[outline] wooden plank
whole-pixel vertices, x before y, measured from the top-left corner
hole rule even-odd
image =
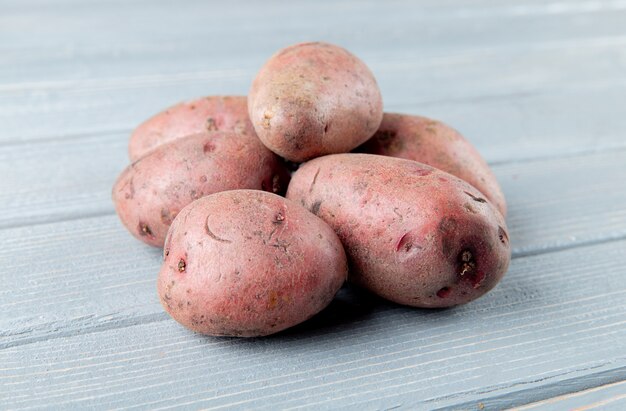
[[[394,44],[385,38],[392,35],[394,40],[402,41],[404,36],[396,34],[401,30],[412,30],[449,39],[437,26],[443,21],[450,26],[449,35],[456,35],[464,42],[459,45],[473,44],[477,39],[503,43],[522,38],[532,41],[544,41],[572,36],[583,38],[590,30],[596,33],[610,33],[621,30],[616,19],[600,27],[594,27],[593,19],[602,16],[617,15],[626,8],[624,1],[519,1],[513,4],[484,1],[460,2],[444,1],[425,1],[407,6],[407,2],[393,1],[384,4],[374,1],[336,1],[331,9],[325,4],[297,2],[286,4],[275,0],[265,2],[262,6],[252,1],[222,4],[218,10],[206,2],[190,1],[180,5],[169,2],[99,2],[95,4],[80,2],[31,2],[3,2],[4,12],[0,18],[0,33],[11,35],[1,49],[40,48],[61,44],[72,45],[118,43],[125,44],[150,41],[150,35],[157,44],[170,42],[177,35],[193,37],[198,33],[210,33],[223,32],[232,27],[238,29],[228,31],[231,38],[244,34],[257,33],[264,36],[258,43],[267,42],[266,36],[292,37],[294,31],[302,38],[306,33],[331,36],[333,32],[346,33],[350,26],[356,28],[360,39],[373,32],[386,34],[371,36],[375,46]],[[499,25],[511,31],[504,30],[505,36],[484,35],[491,25]],[[428,43],[423,36],[403,39],[407,44]],[[569,31],[568,22],[577,18],[578,30]],[[31,36],[19,36],[25,27],[30,28]],[[221,38],[219,42],[225,48],[228,41]],[[553,26],[555,20],[561,23],[556,31]],[[168,30],[163,30],[160,22],[168,24]],[[275,21],[282,21],[279,29],[274,25]],[[117,23],[114,30],[109,30],[112,22]],[[532,21],[531,30],[526,21]],[[461,32],[466,33],[465,37],[457,35]],[[454,42],[439,41],[446,45]],[[38,13],[31,12],[35,6]],[[73,33],[82,33],[76,38]]]
[[[586,138],[589,134],[599,135],[605,143],[622,144],[622,140],[614,135],[624,129],[622,116],[612,114],[624,104],[625,71],[619,61],[626,61],[626,37],[606,44],[602,41],[577,42],[573,41],[555,45],[542,44],[528,50],[504,48],[486,49],[476,48],[444,55],[439,50],[432,56],[416,51],[407,55],[406,49],[384,52],[366,59],[378,78],[387,109],[429,114],[449,122],[472,137],[482,137],[501,144],[503,137],[524,141],[523,149],[530,150],[532,141],[545,153],[546,148],[541,146],[547,130],[537,137],[537,130],[523,131],[544,119],[545,113],[553,113],[556,121],[550,131],[570,144],[559,143],[564,148],[578,145],[591,147]],[[203,60],[185,63],[185,72],[174,62],[184,60],[184,56],[160,56],[160,60],[141,60],[137,64],[109,63],[97,61],[86,64],[98,67],[114,64],[104,77],[95,73],[89,78],[55,81],[0,84],[0,142],[6,142],[80,135],[113,130],[130,130],[151,115],[178,101],[206,94],[245,94],[258,67],[276,49],[269,49],[261,54],[257,52],[228,58],[210,50],[199,54]],[[497,130],[488,126],[495,117],[491,110],[494,104],[504,106],[512,117]],[[563,113],[572,112],[585,121],[565,121]],[[80,64],[70,61],[58,70],[64,73]],[[616,107],[606,114],[605,107]],[[22,70],[18,75],[25,78]]]
[[[577,392],[529,404],[516,408],[511,411],[519,411],[534,410],[538,411],[557,410],[563,410],[565,409],[577,411],[596,410],[600,409],[605,410],[622,410],[626,409],[626,380],[612,383]]]
[[[0,278],[4,285],[0,291],[0,309],[14,314],[0,317],[0,347],[24,343],[78,333],[164,319],[166,314],[162,312],[156,292],[155,280],[161,263],[161,250],[143,245],[128,235],[115,216],[109,216],[77,220],[65,223],[16,228],[3,231],[7,234],[0,242],[0,260],[5,268],[0,273]]]
[[[0,217],[0,227],[9,227],[86,216],[109,214],[113,212],[111,189],[117,176],[127,164],[126,135],[95,135],[77,140],[67,140],[43,142],[25,145],[12,145],[0,147],[0,173],[3,177],[0,193],[0,202],[3,211]]]
[[[42,7],[40,15],[33,15],[30,7],[13,4],[14,10],[1,16],[4,37],[23,33],[25,26],[41,31],[38,36],[18,36],[0,59],[0,101],[0,142],[41,138],[56,138],[130,129],[150,115],[180,100],[203,94],[245,93],[258,66],[288,38],[293,42],[315,37],[343,44],[365,59],[379,78],[388,109],[428,114],[449,122],[492,151],[486,153],[492,161],[510,159],[512,151],[527,158],[558,151],[593,149],[596,135],[605,149],[623,145],[624,118],[616,112],[625,105],[623,89],[614,90],[615,85],[625,86],[626,41],[623,22],[626,11],[622,2],[549,3],[525,2],[511,6],[479,2],[480,8],[433,2],[418,6],[410,13],[397,13],[397,7],[377,2],[363,3],[345,2],[336,6],[351,13],[347,24],[339,25],[323,4],[298,4],[275,9],[259,4],[224,6],[217,15],[202,1],[183,8],[165,2],[158,7],[145,7],[145,3],[87,6],[71,2],[65,7]],[[133,22],[103,36],[96,26],[122,18]],[[172,19],[172,6],[179,13],[194,11],[187,20]],[[289,24],[278,32],[270,20],[272,15]],[[550,112],[556,120],[550,130],[545,129],[545,116]],[[167,38],[163,38],[158,26],[160,22],[168,22]],[[251,32],[265,40],[259,44],[248,42]],[[507,119],[492,127],[492,119],[504,113]],[[548,148],[544,143],[549,133],[555,143]],[[37,40],[31,48],[24,44],[23,38]],[[387,22],[394,21],[395,31],[387,31]],[[258,19],[260,7],[268,19]],[[373,14],[382,23],[371,25]],[[78,40],[74,34],[78,30],[84,34]],[[557,96],[544,96],[553,90]]]
[[[560,92],[532,95],[520,95],[456,101],[452,100],[413,105],[401,105],[389,107],[393,111],[419,114],[442,120],[458,129],[478,148],[480,152],[491,164],[530,159],[559,157],[605,150],[624,149],[626,142],[623,137],[626,124],[621,108],[626,106],[626,91],[618,85],[611,87],[585,91]]]
[[[525,252],[544,247],[595,240],[624,234],[623,191],[612,189],[619,186],[626,176],[626,150],[580,156],[558,160],[546,159],[530,162],[495,164],[494,170],[502,185],[512,210],[509,217],[513,239],[541,234],[538,242],[526,239],[514,244],[517,250]],[[12,146],[0,147],[0,175],[4,176],[0,200],[4,207],[0,220],[0,227],[7,227],[113,213],[110,191],[116,177],[127,164],[125,134],[108,135],[96,135],[76,140],[57,140]],[[607,201],[589,201],[589,195]],[[546,182],[546,173],[553,177]],[[55,161],[41,161],[48,157]],[[558,203],[560,210],[552,208]]]
[[[161,310],[154,291],[153,281],[160,265],[159,251],[143,245],[130,236],[112,214],[104,216],[57,223],[5,229],[0,239],[0,263],[5,269],[0,275],[0,282],[6,286],[0,292],[0,310],[17,310],[16,314],[0,320],[0,346],[6,346],[89,330],[136,323],[138,317],[150,321],[161,318]],[[509,227],[514,256],[528,255],[618,239],[626,237],[626,211],[623,207],[625,191],[616,189],[626,177],[626,151],[570,158],[498,165],[495,169],[509,202]],[[103,190],[89,193],[85,187],[94,187],[96,183],[77,185],[75,189],[86,200],[76,203],[75,213],[84,212],[94,198],[94,213],[101,208],[110,211],[108,195],[113,172],[92,170],[101,180]],[[31,195],[35,198],[43,198],[41,210],[50,208],[49,204],[63,205],[62,199],[71,196],[66,192],[59,195],[55,186],[43,195],[39,186]],[[40,143],[34,147],[67,163],[62,154],[76,146],[62,142],[62,148],[55,152]],[[16,213],[26,211],[30,205],[15,203],[14,207],[4,211],[15,220]],[[94,139],[94,152],[105,152],[110,143]],[[43,217],[37,211],[20,219],[23,224]],[[42,154],[30,152],[34,160],[22,167],[36,167]],[[46,163],[48,168],[40,172],[48,176],[57,169]],[[72,176],[58,175],[55,180],[67,182]],[[6,198],[24,199],[24,194],[0,198],[6,204]],[[58,312],[53,308],[63,300],[62,310]],[[131,306],[121,302],[128,299],[135,301]],[[0,157],[0,167],[7,162]],[[54,218],[65,217],[55,213]]]
[[[514,255],[532,254],[543,250],[564,248],[581,244],[626,237],[626,210],[621,196],[625,194],[624,190],[618,189],[626,175],[626,150],[612,152],[553,159],[501,164],[494,166],[494,170],[503,188],[509,207],[507,222],[511,235]]]
[[[236,2],[215,6],[198,0],[187,2],[106,0],[93,4],[75,0],[4,0],[0,17],[0,200],[0,266],[0,373],[0,408],[20,409],[30,407],[109,409],[130,406],[141,409],[218,407],[335,409],[340,408],[507,408],[626,379],[626,336],[623,269],[626,258],[626,215],[622,185],[626,175],[625,124],[626,0],[521,0],[510,4],[485,0],[427,0],[408,7],[405,2],[341,1],[332,3]],[[378,301],[348,286],[324,313],[304,325],[271,338],[254,340],[214,339],[190,334],[167,317],[159,305],[153,282],[160,263],[160,251],[140,245],[126,233],[112,213],[109,195],[113,179],[126,163],[126,138],[131,128],[152,113],[180,99],[211,93],[245,93],[256,68],[279,46],[312,37],[342,44],[364,58],[377,74],[389,109],[429,115],[451,123],[467,135],[494,166],[510,203],[509,223],[516,258],[504,282],[486,297],[462,308],[436,311],[413,310]],[[559,397],[562,405],[609,407],[622,404],[622,397],[608,403],[595,401],[600,394],[613,395],[621,386],[609,385],[579,396]]]
[[[570,60],[570,54],[613,51],[617,57],[623,54],[624,32],[622,24],[626,10],[610,10],[581,19],[577,16],[550,15],[543,17],[489,19],[463,18],[434,18],[418,7],[408,13],[400,14],[387,4],[370,5],[369,9],[360,3],[350,20],[341,26],[336,24],[338,16],[329,16],[325,5],[310,3],[314,10],[290,17],[279,33],[268,19],[258,19],[259,7],[268,12],[267,7],[256,4],[244,15],[225,16],[200,10],[195,18],[203,20],[194,26],[188,20],[171,22],[171,13],[161,8],[143,8],[125,14],[136,23],[128,26],[133,33],[122,30],[107,34],[121,37],[119,42],[107,37],[95,30],[85,31],[88,25],[107,25],[120,15],[104,17],[94,7],[89,7],[90,14],[71,16],[75,11],[58,16],[39,15],[39,21],[23,22],[23,27],[14,25],[21,17],[5,13],[0,18],[5,20],[0,30],[5,38],[19,34],[26,28],[36,26],[38,30],[53,30],[53,33],[41,33],[41,37],[16,36],[14,43],[7,41],[0,45],[0,90],[23,91],[57,89],[90,81],[127,78],[165,74],[173,76],[182,72],[194,72],[237,67],[255,70],[274,52],[287,44],[315,39],[334,42],[350,49],[371,65],[375,72],[389,66],[429,66],[440,63],[474,64],[499,54],[510,56],[511,60],[496,68],[504,72],[518,67],[517,74],[523,76],[533,74],[520,69],[519,65],[528,65],[538,56],[544,55],[547,63],[559,62],[554,53]],[[583,65],[568,65],[568,69],[574,72],[606,65],[620,62],[619,58],[614,61],[590,59]],[[149,29],[161,23],[173,25],[166,38],[157,41],[154,37],[164,35]],[[77,30],[86,32],[78,40],[71,30],[60,32],[58,25],[78,24]],[[392,20],[397,24],[391,33],[385,24],[371,25],[373,12],[382,23]],[[206,18],[237,19],[235,24],[211,24]],[[263,37],[263,43],[251,43],[247,40],[252,33]],[[50,41],[61,32],[64,36],[48,46],[40,41]],[[32,47],[23,43],[28,39],[37,41]],[[533,71],[544,69],[541,65],[534,64]],[[506,36],[493,35],[509,30]],[[560,75],[568,77],[571,73],[562,71]],[[240,30],[231,30],[232,25],[237,25]],[[160,13],[155,16],[150,15],[151,10]],[[552,30],[557,22],[560,30]],[[233,5],[240,12],[240,5]],[[538,75],[537,80],[546,80]]]
[[[584,375],[612,374],[615,382],[626,378],[626,307],[623,303],[626,287],[622,277],[626,258],[626,240],[516,259],[504,280],[492,293],[470,304],[456,309],[430,311],[405,308],[371,299],[357,290],[345,289],[324,313],[306,324],[271,338],[250,340],[207,338],[190,333],[170,320],[45,341],[0,350],[0,392],[4,392],[3,407],[15,409],[37,406],[112,409],[119,407],[160,409],[174,406],[192,408],[253,407],[261,409],[300,407],[307,409],[365,408],[370,409],[398,407],[428,409],[481,402],[492,396],[500,396],[563,381],[584,381]],[[579,389],[574,385],[563,385],[561,394]],[[135,303],[132,297],[115,306]]]

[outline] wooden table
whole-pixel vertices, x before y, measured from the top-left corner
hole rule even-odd
[[[527,409],[626,409],[626,2],[622,0],[520,0],[513,2],[478,0],[264,2],[23,0],[0,0],[0,409],[234,408],[289,409],[500,409],[528,404]],[[132,128],[157,111],[184,99],[210,94],[245,94],[257,69],[278,48],[304,40],[324,40],[344,46],[362,58],[377,76],[387,111],[417,113],[443,120],[461,130],[491,164],[508,198],[513,260],[506,278],[489,295],[463,307],[430,311],[406,308],[376,300],[355,289],[344,288],[329,308],[312,321],[274,337],[253,340],[208,338],[191,333],[170,319],[160,306],[154,287],[161,253],[134,240],[119,224],[109,196],[113,181],[127,163],[127,139]]]

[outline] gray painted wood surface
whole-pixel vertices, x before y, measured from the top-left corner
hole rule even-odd
[[[517,411],[535,410],[539,411],[573,409],[580,411],[603,409],[601,410],[612,410],[621,411],[626,409],[626,381],[622,381],[613,383],[553,398],[529,404],[515,409]]]
[[[626,370],[626,20],[626,0],[419,1],[251,2],[230,3],[150,1],[2,0],[0,8],[0,284],[0,408],[149,409],[173,408],[354,409],[499,409],[527,404],[529,409],[624,409]],[[155,275],[160,264],[160,252],[134,241],[116,220],[110,200],[110,186],[127,162],[126,143],[131,129],[150,115],[182,100],[208,94],[245,94],[256,69],[279,47],[309,39],[330,41],[345,46],[364,59],[379,79],[387,110],[423,114],[443,120],[461,130],[491,163],[507,197],[514,258],[504,282],[484,298],[453,310],[414,310],[390,304],[346,286],[329,308],[309,322],[273,337],[249,340],[205,338],[186,331],[162,312],[155,290]]]

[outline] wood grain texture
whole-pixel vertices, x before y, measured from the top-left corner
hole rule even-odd
[[[504,280],[493,292],[469,305],[450,310],[422,310],[410,309],[375,300],[357,290],[345,289],[331,306],[314,320],[271,338],[251,340],[208,338],[190,333],[169,319],[128,327],[39,342],[0,350],[0,379],[6,408],[19,409],[44,403],[51,407],[75,407],[160,409],[183,405],[189,408],[252,407],[266,409],[288,408],[329,409],[338,407],[376,409],[397,406],[413,409],[444,407],[481,400],[575,378],[581,382],[587,374],[618,372],[614,381],[626,378],[626,284],[622,279],[626,256],[626,241],[621,241],[516,259]]]
[[[380,79],[384,92],[386,110],[425,115],[442,120],[458,129],[471,140],[490,162],[499,162],[527,158],[554,156],[555,152],[567,154],[624,147],[623,133],[626,128],[626,121],[620,110],[626,103],[626,83],[589,84],[543,92],[528,91],[531,86],[526,84],[513,91],[506,84],[495,90],[464,91],[462,85],[489,83],[489,78],[461,78],[453,73],[438,79],[423,79],[394,72],[387,75],[396,83],[401,76],[406,82],[387,85]],[[188,74],[192,77],[205,77],[189,84],[171,84],[168,75],[156,76],[149,88],[131,87],[120,90],[103,90],[81,95],[63,91],[64,99],[43,102],[40,97],[31,97],[26,100],[8,95],[0,105],[0,123],[3,127],[0,139],[5,144],[23,141],[72,139],[107,134],[129,135],[132,129],[150,116],[180,101],[204,94],[246,94],[251,75],[239,74],[234,71],[232,77],[213,82],[211,73]],[[418,90],[424,87],[430,84],[431,90]],[[585,79],[577,79],[574,83],[584,83]],[[391,99],[401,94],[403,98]]]
[[[38,161],[45,152],[68,164],[76,164],[81,157],[72,153],[73,143],[62,141],[56,151],[39,142],[33,148],[42,152],[32,152],[12,165],[26,174],[28,170],[43,166],[41,182],[22,183],[24,187],[31,187],[39,202],[30,205],[21,203],[5,210],[5,224],[16,221],[16,213],[21,213],[21,224],[37,222],[41,219],[74,218],[87,210],[106,215],[70,221],[4,229],[0,238],[0,265],[6,268],[0,274],[0,281],[7,286],[0,293],[0,310],[17,310],[15,315],[0,320],[0,347],[123,324],[137,324],[137,318],[161,318],[161,310],[154,293],[153,280],[160,264],[160,252],[140,243],[130,236],[112,213],[109,195],[115,161],[103,161],[102,170],[92,169],[95,182],[89,184],[79,183],[88,177],[85,171],[69,174],[65,168]],[[618,239],[626,237],[626,211],[623,207],[625,192],[616,189],[626,177],[626,151],[569,158],[505,164],[494,167],[509,202],[508,225],[514,256],[529,255]],[[106,152],[113,144],[96,137],[92,142],[95,151]],[[63,183],[61,195],[57,186],[45,186],[53,172],[66,172],[53,179]],[[31,200],[15,188],[17,195],[3,194],[0,199]],[[96,159],[85,158],[81,167],[94,166]],[[61,313],[53,309],[59,301],[65,302]],[[138,304],[129,306],[121,301],[133,299]],[[0,156],[0,167],[11,163]],[[75,186],[68,185],[73,176],[78,180]],[[31,211],[25,215],[31,209],[49,213],[45,215]],[[58,211],[50,208],[50,204],[58,205]]]
[[[526,404],[527,409],[623,409],[626,375],[626,213],[623,183],[626,179],[626,0],[468,0],[292,2],[231,2],[126,0],[2,0],[0,16],[0,328],[0,408],[145,409],[248,408],[273,409],[502,409]],[[387,110],[427,115],[445,121],[463,132],[493,166],[509,202],[509,226],[515,258],[504,281],[490,294],[464,307],[433,311],[409,309],[379,300],[357,289],[345,287],[327,310],[305,324],[270,338],[250,340],[205,338],[186,331],[164,314],[155,292],[155,276],[161,261],[160,251],[140,244],[125,232],[113,212],[109,191],[117,175],[127,163],[126,146],[130,130],[150,115],[181,100],[208,94],[245,94],[258,67],[281,46],[307,40],[323,40],[346,46],[372,67],[382,89]]]
[[[519,411],[534,410],[538,411],[559,410],[587,411],[588,410],[612,410],[621,411],[626,409],[626,380],[612,383],[577,392],[529,404],[516,408],[511,411]]]
[[[5,285],[0,291],[0,310],[14,314],[0,317],[0,347],[26,343],[61,336],[164,319],[166,315],[160,306],[156,292],[156,275],[161,265],[161,251],[141,244],[127,234],[115,216],[82,219],[66,223],[48,224],[7,230],[7,236],[0,240],[0,260],[4,266],[0,276]]]
[[[429,2],[403,14],[406,4],[338,2],[335,14],[322,4],[297,4],[273,9],[272,4],[222,5],[218,15],[209,3],[192,2],[184,6],[165,3],[147,9],[144,3],[104,3],[98,6],[43,7],[39,15],[14,3],[14,12],[22,17],[2,23],[7,36],[22,28],[39,30],[36,53],[23,42],[34,37],[15,37],[16,44],[6,48],[4,60],[12,63],[0,67],[0,141],[59,138],[130,130],[147,117],[176,102],[205,94],[246,93],[254,73],[266,58],[289,40],[322,39],[344,45],[363,57],[378,77],[388,109],[430,115],[448,122],[467,134],[490,161],[549,155],[555,151],[569,153],[601,148],[623,147],[624,116],[619,115],[619,108],[626,105],[624,89],[626,85],[626,37],[622,27],[626,12],[622,2],[596,2],[520,3],[515,6],[481,2],[474,6]],[[334,24],[345,13],[350,13],[350,24]],[[115,20],[116,30],[93,30]],[[272,17],[287,23],[277,33]],[[167,22],[167,39],[157,22]],[[260,41],[247,42],[252,32]],[[60,20],[54,27],[44,21]],[[72,34],[81,29],[80,39]],[[377,24],[369,23],[375,14]]]
[[[626,176],[626,149],[557,159],[550,158],[529,162],[495,164],[494,170],[504,190],[511,208],[509,222],[515,249],[520,252],[532,252],[537,249],[624,236],[626,232],[626,219],[622,205],[624,192],[612,188],[619,186]],[[110,198],[111,186],[126,164],[126,134],[103,134],[75,140],[51,141],[0,147],[0,174],[5,176],[4,188],[0,195],[0,203],[5,206],[0,219],[0,227],[7,227],[113,213],[113,205]]]

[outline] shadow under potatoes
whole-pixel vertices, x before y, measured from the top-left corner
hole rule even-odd
[[[394,311],[394,315],[415,317],[416,325],[427,317],[454,312],[454,308],[448,309],[423,309],[404,306],[385,300],[366,290],[350,283],[346,283],[339,291],[331,303],[322,311],[302,323],[272,335],[261,337],[244,338],[232,337],[217,337],[221,339],[228,340],[244,346],[248,344],[252,347],[259,344],[290,344],[294,342],[301,346],[323,341],[328,342],[334,339],[341,340],[348,335],[357,341],[363,334],[371,333],[371,324],[389,323],[390,311]],[[216,337],[205,337],[211,340]]]

